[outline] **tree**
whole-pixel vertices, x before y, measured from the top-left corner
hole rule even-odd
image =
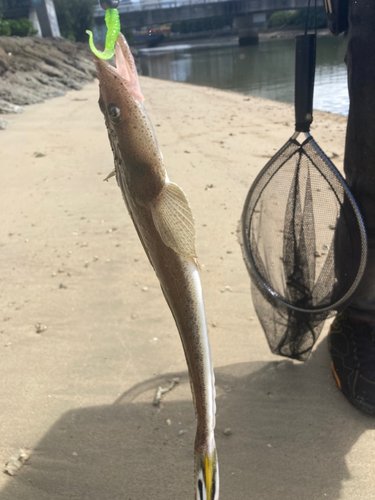
[[[97,0],[54,0],[55,8],[59,24],[61,35],[73,41],[78,41],[82,42],[87,41],[88,37],[86,33],[86,29],[91,29],[94,23],[94,8],[97,3]]]

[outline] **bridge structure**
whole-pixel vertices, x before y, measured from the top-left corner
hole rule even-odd
[[[230,16],[234,17],[234,26],[238,29],[240,45],[257,43],[258,33],[266,24],[268,15],[275,11],[304,9],[308,7],[308,0],[179,0],[150,2],[144,1],[137,3],[121,0],[118,9],[123,27],[134,29],[184,21],[213,17]],[[97,26],[104,25],[104,10],[97,6],[94,15]],[[317,0],[317,6],[323,6],[323,0]]]
[[[0,3],[0,14],[4,15],[5,19],[12,19],[29,18],[33,25],[39,35],[45,37],[61,37],[53,0],[2,0]]]

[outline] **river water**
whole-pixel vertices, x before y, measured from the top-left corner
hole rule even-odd
[[[142,74],[151,77],[219,88],[290,103],[294,101],[294,70],[295,44],[294,40],[272,40],[262,41],[257,46],[239,47],[237,41],[229,40],[222,43],[200,43],[193,45],[185,45],[163,46],[159,48],[140,50]],[[317,50],[317,60],[314,96],[314,108],[344,115],[348,114],[349,101],[347,89],[347,75],[344,60],[346,48],[346,40],[343,36],[337,37],[318,37]]]

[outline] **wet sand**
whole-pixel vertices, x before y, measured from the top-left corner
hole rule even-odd
[[[23,115],[7,117],[12,127],[0,133],[2,189],[0,203],[3,220],[0,230],[1,257],[0,378],[0,466],[23,447],[31,456],[17,476],[0,475],[0,500],[104,500],[151,500],[193,499],[193,449],[195,421],[183,352],[174,322],[127,213],[115,180],[102,182],[114,165],[103,120],[97,104],[97,81],[74,93],[29,107]],[[373,469],[375,462],[375,421],[350,406],[335,387],[324,336],[306,364],[290,362],[271,354],[253,309],[248,278],[236,236],[237,225],[248,189],[260,169],[293,133],[294,115],[292,106],[213,89],[141,78],[141,83],[170,179],[184,188],[196,218],[197,245],[217,384],[217,443],[220,463],[221,498],[262,500],[375,499]],[[346,118],[316,111],[312,132],[319,145],[342,167]],[[178,375],[180,383],[164,396],[160,408],[151,405],[156,389]],[[36,333],[36,323],[48,327]]]

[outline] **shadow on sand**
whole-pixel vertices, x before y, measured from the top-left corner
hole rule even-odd
[[[348,479],[345,456],[364,431],[374,427],[374,420],[351,407],[335,388],[329,369],[329,361],[324,341],[305,364],[294,364],[286,360],[264,363],[251,363],[227,366],[216,370],[218,392],[217,439],[221,477],[221,495],[223,499],[248,499],[287,500],[291,498],[310,500],[327,497],[339,499],[342,480]],[[28,462],[0,493],[1,500],[58,500],[63,499],[120,500],[165,500],[193,498],[193,461],[192,456],[195,427],[193,408],[187,397],[189,384],[185,372],[180,383],[159,410],[150,404],[156,387],[175,374],[170,374],[140,383],[125,393],[113,405],[71,410],[62,416],[33,450]],[[223,430],[230,427],[232,435],[224,435]]]

